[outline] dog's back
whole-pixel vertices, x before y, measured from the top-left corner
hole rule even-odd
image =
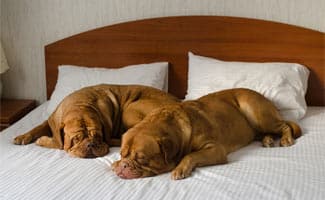
[[[268,135],[278,135],[283,136],[280,142],[280,146],[288,146],[292,145],[294,141],[293,138],[301,137],[301,130],[299,126],[295,122],[287,121],[283,120],[277,109],[273,103],[262,95],[261,94],[249,89],[240,88],[238,89],[233,89],[225,90],[220,92],[212,93],[201,98],[197,101],[203,102],[206,104],[218,104],[222,103],[222,106],[218,109],[224,109],[228,110],[230,106],[237,109],[245,118],[249,123],[252,128],[259,134],[263,136]]]

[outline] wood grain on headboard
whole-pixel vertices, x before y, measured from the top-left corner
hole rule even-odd
[[[188,51],[201,55],[228,61],[283,62],[296,62],[307,66],[311,72],[309,80],[308,92],[306,97],[308,105],[325,105],[325,34],[320,32],[295,26],[260,20],[243,18],[212,16],[184,16],[180,17],[169,17],[140,20],[108,26],[79,34],[45,46],[47,93],[48,99],[56,84],[58,69],[58,65],[65,64],[93,67],[117,68],[127,65],[163,61],[170,62],[169,75],[169,92],[183,99],[187,88],[187,81]]]

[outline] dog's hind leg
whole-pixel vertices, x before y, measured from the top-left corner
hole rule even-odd
[[[299,126],[296,123],[288,121],[280,120],[282,121],[273,120],[269,120],[266,126],[261,126],[261,129],[258,131],[269,133],[280,136],[280,146],[285,147],[293,145],[295,142],[295,138],[297,138],[301,136],[301,130]],[[264,146],[268,147],[268,144],[272,143],[273,137],[269,134],[267,134],[264,138],[262,142]]]
[[[294,144],[294,138],[296,138],[300,137],[302,132],[300,128],[296,123],[289,121],[284,121],[282,126],[281,129],[281,133],[280,146],[287,147],[285,146],[290,146]]]
[[[268,134],[264,136],[262,140],[262,143],[264,147],[274,147],[274,140],[272,135],[270,134]]]
[[[43,123],[24,134],[16,137],[13,142],[18,145],[24,145],[29,144],[35,141],[39,138],[43,136],[50,136],[51,134],[51,130],[49,126],[48,121],[47,120],[43,122]]]
[[[261,95],[255,92],[250,91],[248,95],[238,96],[238,103],[240,111],[244,114],[246,118],[252,127],[258,132],[262,134],[273,134],[281,136],[280,142],[280,146],[290,146],[294,144],[294,138],[298,138],[301,134],[301,129],[296,123],[288,121],[283,120],[279,112],[273,103]]]

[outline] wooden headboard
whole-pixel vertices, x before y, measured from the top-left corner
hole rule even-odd
[[[141,20],[112,25],[75,35],[48,45],[45,48],[47,91],[47,97],[49,98],[55,87],[58,71],[58,65],[65,64],[93,67],[117,68],[127,65],[163,61],[170,62],[169,73],[169,92],[181,98],[186,95],[187,83],[188,51],[205,56],[214,57],[222,60],[231,61],[280,62],[295,62],[307,66],[311,72],[309,80],[308,92],[306,97],[308,105],[319,106],[325,106],[325,33],[290,25],[261,20],[232,17],[208,16],[183,16],[179,17],[169,17]]]

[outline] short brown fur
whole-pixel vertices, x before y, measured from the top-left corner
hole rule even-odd
[[[265,137],[263,140],[264,146],[271,146],[270,141],[270,137],[273,141],[272,135],[281,135],[280,146],[289,146],[294,144],[294,138],[301,136],[301,131],[298,125],[293,122],[287,122],[282,119],[274,105],[260,94],[248,89],[231,89],[223,91],[209,94],[194,101],[186,101],[182,103],[166,106],[155,110],[151,113],[141,122],[126,132],[123,136],[121,150],[121,159],[113,164],[114,171],[122,178],[136,178],[157,175],[165,172],[172,171],[172,179],[180,179],[188,177],[195,168],[209,165],[222,164],[227,162],[227,154],[249,144],[258,135]]]
[[[125,86],[111,85],[104,84],[100,85],[87,87],[77,91],[67,96],[58,106],[48,119],[41,124],[25,134],[19,136],[14,139],[14,144],[28,144],[35,141],[38,145],[50,148],[54,148],[63,149],[73,156],[85,158],[103,156],[109,152],[109,145],[119,145],[121,135],[128,129],[141,121],[152,110],[161,106],[170,104],[178,101],[178,99],[160,90],[150,87],[133,85]]]

